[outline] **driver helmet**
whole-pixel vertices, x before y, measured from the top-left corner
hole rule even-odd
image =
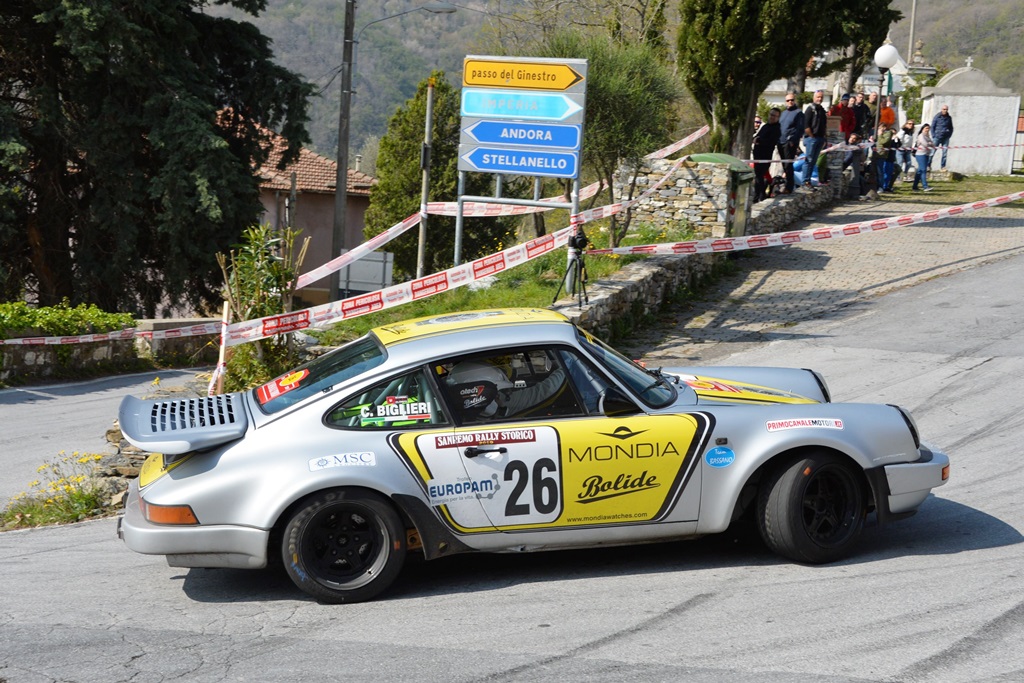
[[[478,411],[481,416],[488,417],[493,415],[498,411],[497,392],[513,388],[514,384],[503,368],[485,361],[466,361],[456,365],[445,379],[450,388],[455,390],[455,399],[464,411]]]

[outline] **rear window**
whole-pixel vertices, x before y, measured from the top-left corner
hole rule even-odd
[[[254,396],[264,412],[270,415],[279,412],[315,394],[326,391],[383,363],[387,355],[383,348],[371,334],[335,351],[315,359],[253,390]]]

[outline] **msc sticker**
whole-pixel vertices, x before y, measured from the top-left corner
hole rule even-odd
[[[345,453],[316,458],[309,460],[308,465],[310,471],[318,471],[330,468],[344,466],[376,466],[376,457],[374,452],[360,452],[356,453]]]
[[[767,431],[771,432],[790,429],[803,428],[821,428],[842,430],[844,428],[842,419],[824,418],[798,418],[794,419],[776,420],[766,422]]]
[[[431,506],[445,505],[465,500],[474,500],[480,498],[491,499],[500,488],[497,473],[488,478],[478,479],[478,480],[463,478],[453,482],[447,482],[440,480],[431,480],[426,484]]]
[[[717,468],[723,468],[732,465],[735,460],[735,454],[733,450],[727,447],[717,447],[708,451],[705,455],[705,461],[709,466]]]

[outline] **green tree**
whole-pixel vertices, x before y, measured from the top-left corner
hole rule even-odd
[[[638,165],[642,157],[664,145],[674,124],[674,106],[680,96],[680,90],[670,70],[660,59],[660,48],[647,43],[615,43],[602,36],[587,36],[575,31],[555,32],[543,45],[536,46],[534,55],[555,58],[584,58],[588,60],[586,104],[586,119],[583,144],[583,162],[585,167],[602,180],[607,190],[609,203],[616,203],[612,181],[621,164]],[[611,220],[610,234],[613,247],[620,243],[628,228],[628,221],[614,215]]]
[[[251,170],[267,158],[261,143],[271,128],[289,138],[294,153],[305,139],[306,100],[312,88],[295,75],[274,64],[268,40],[250,24],[211,16],[203,12],[208,0],[114,2],[110,0],[6,0],[0,7],[0,182],[0,277],[5,297],[35,294],[41,304],[90,301],[108,310],[140,311],[152,316],[161,304],[188,301],[196,305],[216,298],[218,273],[215,254],[231,245],[259,216],[258,182]],[[265,0],[226,0],[251,14],[264,10]]]
[[[232,321],[238,322],[291,312],[295,280],[301,268],[309,243],[308,237],[299,242],[299,232],[289,228],[279,232],[265,224],[260,226],[247,228],[242,235],[243,241],[227,255],[218,252],[217,259],[223,278],[223,298],[228,304]],[[232,347],[227,363],[226,391],[240,391],[266,382],[297,364],[300,357],[289,333]]]
[[[380,141],[376,167],[378,182],[371,190],[370,206],[366,213],[366,238],[377,235],[403,219],[419,211],[422,175],[419,163],[426,117],[428,79],[421,82],[415,96],[396,112],[389,121],[387,133]],[[452,201],[456,197],[458,174],[458,151],[460,132],[460,93],[446,79],[443,72],[435,72],[429,77],[435,80],[429,201]],[[509,219],[482,218],[465,218],[461,259],[465,262],[510,245],[513,225]],[[425,273],[448,269],[453,263],[455,218],[430,216],[428,225]],[[396,276],[408,279],[416,273],[418,229],[414,228],[386,246],[394,254]],[[488,195],[492,189],[493,176],[469,172],[465,192],[469,195]],[[506,188],[505,196],[521,194],[521,188],[513,186]]]
[[[681,0],[678,42],[678,61],[684,81],[712,126],[712,147],[744,157],[749,150],[751,123],[758,96],[773,79],[796,73],[806,65],[811,56],[825,50],[857,45],[852,58],[863,68],[879,44],[878,27],[900,17],[899,13],[889,8],[889,1],[880,6],[860,0],[822,0],[812,3],[783,0]],[[849,61],[837,60],[820,71],[820,75],[848,67]]]

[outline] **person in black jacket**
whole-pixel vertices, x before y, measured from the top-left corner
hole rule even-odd
[[[760,202],[766,198],[765,190],[768,185],[770,162],[772,155],[780,141],[781,129],[779,122],[780,112],[779,108],[772,108],[769,113],[768,122],[762,124],[754,135],[753,144],[753,159],[758,160],[768,160],[769,163],[754,163],[754,169],[755,173],[754,202]]]
[[[786,109],[781,112],[779,120],[780,128],[780,137],[778,148],[780,158],[784,160],[783,166],[785,178],[785,185],[783,193],[792,193],[794,189],[794,171],[792,162],[796,157],[799,149],[800,139],[805,127],[804,115],[797,103],[796,93],[787,93],[785,97]]]
[[[822,105],[824,94],[821,89],[814,92],[813,101],[804,111],[805,125],[805,136],[803,141],[806,156],[804,168],[809,169],[805,175],[804,186],[811,187],[811,169],[815,168],[820,153],[824,146],[827,127],[827,114]]]

